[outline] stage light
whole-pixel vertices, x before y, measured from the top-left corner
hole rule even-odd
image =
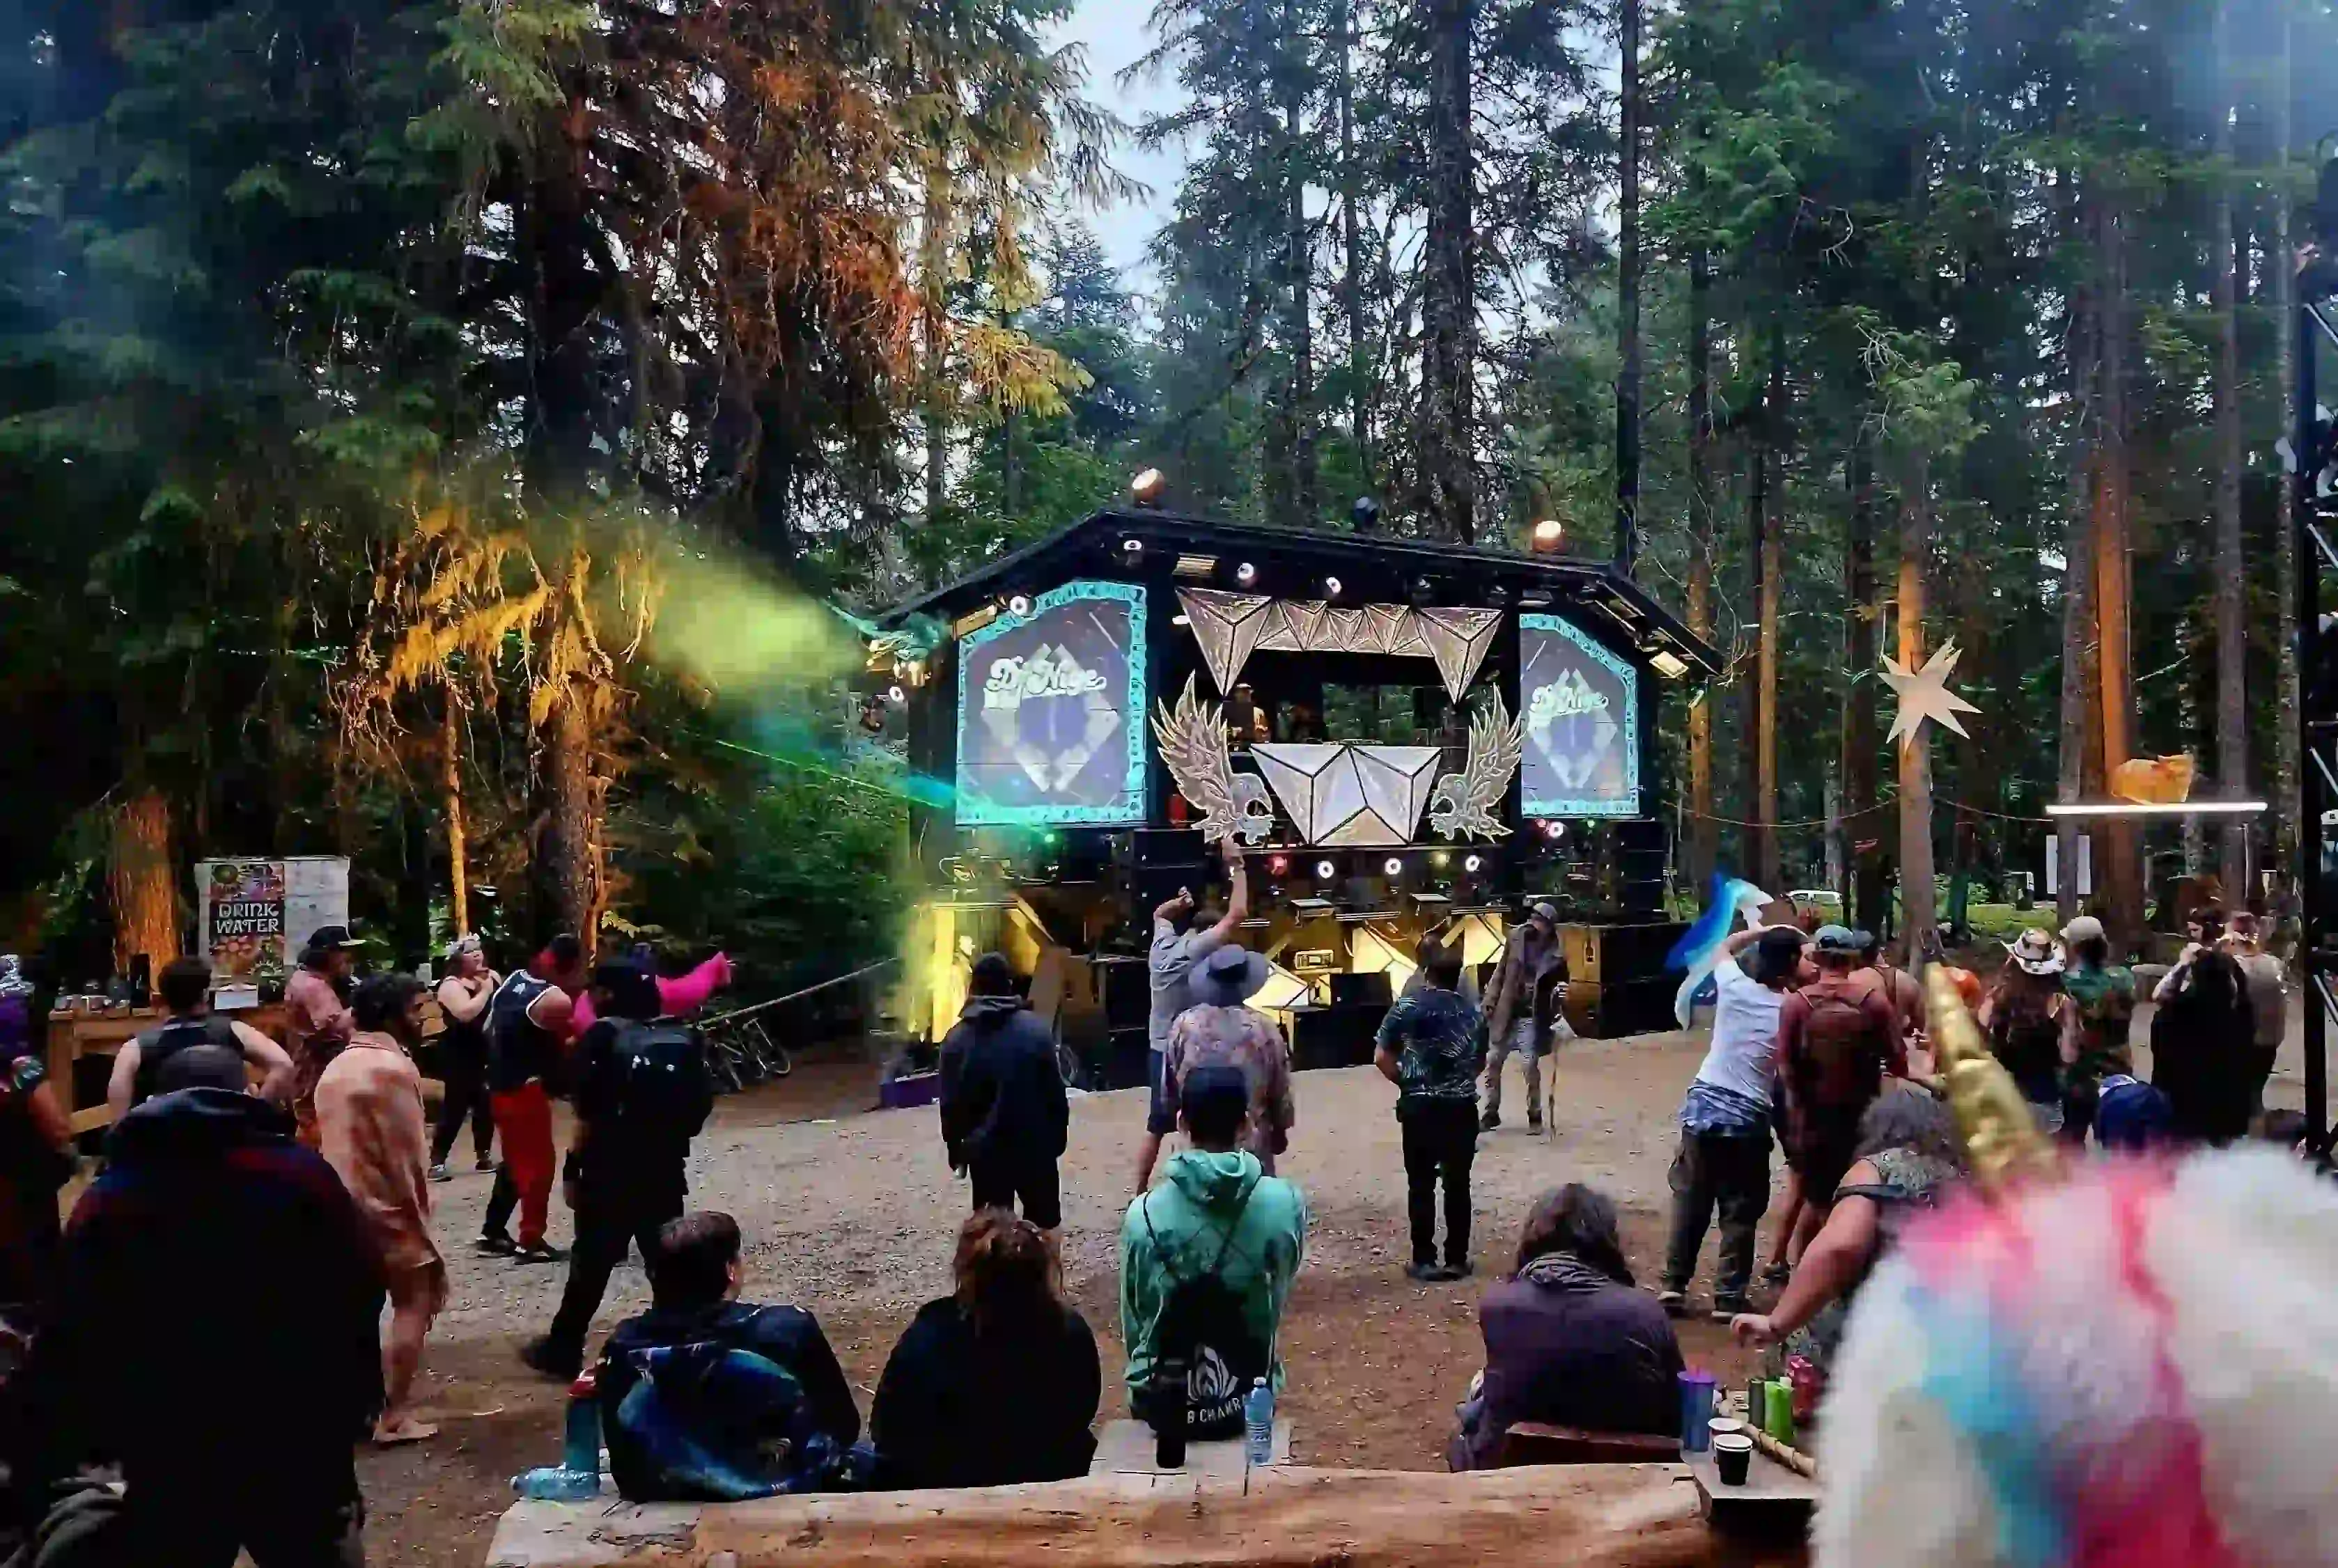
[[[2156,803],[2116,800],[2097,802],[2049,803],[2044,808],[2048,817],[2127,817],[2201,815],[2236,816],[2262,814],[2270,808],[2264,800],[2227,800]]]
[[[1184,628],[1190,626],[1190,616],[1181,612],[1173,616],[1172,621],[1173,626]]]
[[[1336,875],[1336,867],[1330,859],[1317,861],[1314,870],[1316,878],[1322,881],[1331,880]]]
[[[1439,867],[1445,867],[1449,862],[1450,857],[1448,851],[1440,849],[1431,853],[1430,859],[1432,866]]]
[[[1383,869],[1385,874],[1391,877],[1401,877],[1405,865],[1400,858],[1391,857],[1384,861]]]
[[[1534,524],[1531,535],[1533,551],[1538,554],[1557,553],[1564,544],[1564,525],[1557,519],[1542,519]]]
[[[1124,569],[1134,570],[1141,565],[1145,548],[1142,540],[1131,536],[1124,538],[1118,549]]]
[[[904,704],[906,701],[906,693],[902,685],[895,684],[889,688],[887,698],[891,704],[898,706]]]
[[[1464,858],[1463,867],[1465,872],[1474,875],[1479,872],[1483,866],[1482,858],[1476,854],[1470,854]]]
[[[1653,668],[1667,680],[1678,680],[1688,673],[1689,666],[1676,654],[1668,650],[1660,650],[1652,656],[1650,662]]]
[[[1378,527],[1381,514],[1380,504],[1370,495],[1357,497],[1351,507],[1351,517],[1355,532],[1361,534],[1370,534]]]
[[[1150,507],[1157,505],[1164,487],[1164,475],[1156,468],[1147,468],[1135,475],[1130,485],[1131,499],[1140,507]]]
[[[1237,566],[1235,573],[1236,580],[1239,584],[1245,587],[1254,584],[1258,576],[1258,571],[1254,564],[1250,562],[1243,562]]]
[[[1007,600],[1007,609],[1008,613],[1018,618],[1027,617],[1032,613],[1033,603],[1028,594],[1016,593]]]
[[[1326,576],[1323,581],[1323,589],[1327,599],[1337,599],[1342,592],[1342,584],[1337,576]]]
[[[1269,858],[1268,864],[1270,874],[1275,877],[1281,877],[1288,873],[1290,867],[1290,859],[1286,855],[1277,854]]]
[[[1425,607],[1432,603],[1436,596],[1434,587],[1429,579],[1424,576],[1415,580],[1409,592],[1414,607]]]
[[[1543,820],[1542,829],[1546,838],[1555,841],[1564,838],[1566,828],[1565,822],[1556,818]]]

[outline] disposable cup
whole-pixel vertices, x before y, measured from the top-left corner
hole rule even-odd
[[[1747,1479],[1753,1444],[1751,1436],[1742,1431],[1724,1432],[1715,1430],[1712,1437],[1714,1458],[1719,1480],[1726,1486],[1742,1486]]]

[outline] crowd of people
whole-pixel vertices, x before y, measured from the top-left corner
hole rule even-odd
[[[349,933],[325,927],[287,987],[288,1044],[209,1011],[209,967],[180,959],[157,978],[167,1017],[116,1056],[105,1165],[61,1230],[55,1197],[73,1169],[71,1124],[31,1043],[28,985],[0,959],[0,1284],[21,1365],[5,1382],[9,1493],[28,1509],[108,1515],[130,1562],[349,1563],[361,1557],[353,1444],[428,1440],[413,1393],[428,1332],[449,1291],[431,1200],[467,1126],[476,1165],[496,1172],[478,1250],[522,1267],[566,1259],[569,1277],[548,1331],[522,1352],[529,1367],[565,1381],[593,1366],[612,1474],[628,1497],[723,1499],[827,1488],[987,1485],[1084,1475],[1103,1397],[1096,1335],[1063,1293],[1061,1174],[1071,1110],[1051,1041],[1003,955],[981,956],[940,1057],[940,1127],[949,1163],[971,1186],[947,1294],[911,1318],[863,1415],[818,1321],[796,1306],[746,1304],[738,1223],[688,1204],[686,1158],[713,1104],[703,1038],[683,1019],[729,978],[725,959],[670,977],[635,953],[586,959],[572,936],[499,975],[474,936],[455,943],[436,988],[444,1101],[431,1126],[418,1063],[429,988],[406,974],[352,976]],[[1626,1259],[1614,1200],[1578,1183],[1546,1192],[1480,1308],[1485,1361],[1460,1409],[1451,1464],[1496,1465],[1516,1423],[1662,1435],[1677,1426],[1675,1332],[1709,1229],[1721,1238],[1710,1311],[1742,1340],[1825,1369],[1850,1304],[1903,1224],[1962,1178],[1962,1152],[1930,1073],[1918,991],[1862,932],[1777,925],[1737,933],[1716,961],[1712,1041],[1680,1104],[1662,1279],[1643,1289]],[[1238,1433],[1252,1389],[1283,1385],[1282,1323],[1309,1240],[1306,1196],[1275,1169],[1295,1130],[1289,1044],[1254,998],[1268,965],[1239,943],[1248,883],[1236,849],[1223,911],[1180,894],[1154,912],[1149,1102],[1135,1186],[1119,1228],[1118,1323],[1131,1414],[1203,1442]],[[2091,917],[2019,936],[1979,1005],[1979,1026],[2045,1131],[2127,1150],[2241,1137],[2259,1117],[2286,997],[2254,919],[2204,912],[2155,995],[2152,1082],[2137,1081],[2127,1039],[2138,987]],[[1471,1170],[1479,1138],[1498,1126],[1504,1061],[1523,1059],[1532,1124],[1547,1115],[1537,1064],[1567,1035],[1557,912],[1532,905],[1482,984],[1435,941],[1379,1028],[1373,1063],[1396,1090],[1413,1279],[1458,1280],[1473,1271]],[[642,1253],[653,1299],[587,1357],[590,1324],[629,1248]],[[1773,1140],[1790,1174],[1771,1268],[1756,1277],[1759,1227],[1770,1210]],[[555,1178],[575,1218],[566,1255],[545,1235]],[[565,1158],[554,1144],[553,1099],[574,1104]]]

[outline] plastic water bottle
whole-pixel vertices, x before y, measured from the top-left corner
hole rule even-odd
[[[535,1468],[514,1479],[514,1491],[531,1500],[576,1501],[599,1495],[601,1488],[601,1437],[596,1375],[589,1368],[573,1383],[565,1416],[562,1465]]]
[[[1267,1378],[1257,1378],[1244,1401],[1246,1440],[1246,1461],[1252,1466],[1271,1465],[1273,1461],[1275,1395]]]

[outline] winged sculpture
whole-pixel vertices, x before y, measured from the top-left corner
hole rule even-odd
[[[1235,773],[1231,767],[1223,711],[1217,703],[1203,704],[1197,697],[1194,680],[1191,678],[1174,707],[1165,701],[1157,704],[1153,722],[1162,759],[1181,793],[1201,814],[1197,826],[1206,842],[1222,844],[1237,836],[1247,845],[1263,844],[1273,826],[1273,808],[1263,782],[1254,776]]]
[[[1523,725],[1508,715],[1498,692],[1488,708],[1481,708],[1472,717],[1463,772],[1444,774],[1437,782],[1431,799],[1430,826],[1436,833],[1449,838],[1482,837],[1490,839],[1507,836],[1511,830],[1495,816],[1523,759]]]

